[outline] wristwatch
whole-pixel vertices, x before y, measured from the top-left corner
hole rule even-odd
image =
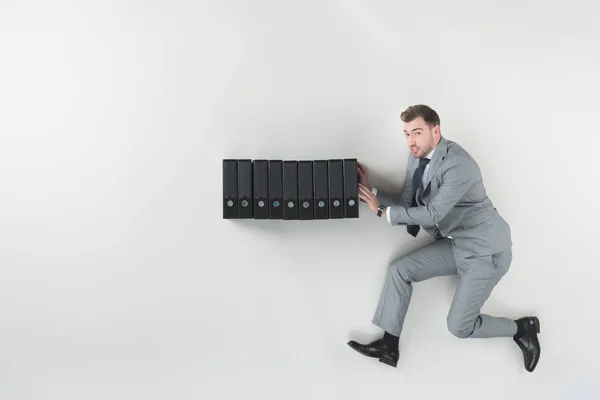
[[[383,212],[387,209],[387,206],[383,205],[384,204],[379,204],[377,212],[377,216],[380,217],[381,217]]]

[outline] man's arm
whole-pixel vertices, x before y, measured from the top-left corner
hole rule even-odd
[[[409,175],[411,174],[408,167],[405,174],[404,184],[400,193],[392,193],[381,190],[374,188],[372,190],[379,202],[387,206],[394,206],[407,207],[411,204],[412,192],[412,180]]]
[[[391,206],[404,206],[405,204],[403,198],[402,193],[393,193],[387,192],[373,187],[372,191],[380,203]]]
[[[421,225],[430,226],[438,224],[465,194],[476,180],[477,174],[472,164],[463,162],[452,166],[444,172],[442,177],[443,183],[435,197],[425,206],[412,207],[402,206],[393,206],[388,209],[390,220],[393,225]]]

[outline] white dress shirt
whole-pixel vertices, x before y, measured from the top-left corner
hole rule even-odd
[[[425,185],[425,181],[426,182],[429,169],[430,163],[428,163],[425,168],[422,178],[422,186],[424,189]],[[389,205],[386,210],[386,216],[389,223],[391,224],[390,207]],[[427,156],[423,157],[431,160],[432,157],[437,147],[437,144],[436,146]],[[372,192],[375,196],[377,193],[377,189],[373,187]]]

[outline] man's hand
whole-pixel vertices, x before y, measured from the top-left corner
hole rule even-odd
[[[358,197],[368,205],[370,210],[376,214],[379,206],[379,202],[376,197],[369,188],[359,182],[359,190]]]
[[[358,165],[359,183],[361,184],[370,190],[372,190],[372,186],[368,183],[368,180],[365,166],[359,162],[358,161]]]

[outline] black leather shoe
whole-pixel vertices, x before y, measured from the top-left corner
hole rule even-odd
[[[393,367],[397,367],[399,357],[399,353],[398,349],[393,349],[388,346],[382,339],[378,339],[368,344],[364,345],[352,340],[348,342],[349,346],[358,352],[366,356],[375,358],[379,358],[379,361]]]
[[[538,317],[525,317],[517,320],[524,324],[525,332],[520,338],[514,338],[514,340],[522,351],[523,353],[525,369],[530,372],[533,372],[536,367],[540,357],[541,349],[537,334],[540,333],[540,323]]]

